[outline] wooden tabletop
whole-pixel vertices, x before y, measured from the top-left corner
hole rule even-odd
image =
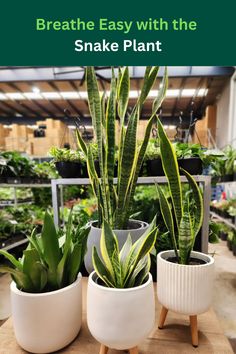
[[[139,347],[139,354],[199,354],[233,354],[233,351],[227,339],[222,332],[217,317],[212,309],[206,313],[198,316],[199,338],[199,348],[193,348],[191,344],[191,338],[188,317],[169,312],[167,318],[165,327],[161,331],[157,327],[157,323],[159,316],[161,307],[157,300],[156,305],[156,325],[153,331],[150,335]],[[83,322],[81,330],[77,338],[67,347],[56,353],[62,353],[95,354],[99,354],[99,345],[89,332],[86,321],[86,301],[87,279],[83,279]],[[16,342],[12,326],[12,321],[10,317],[0,329],[0,354],[22,354],[27,352],[20,348]],[[110,350],[109,354],[122,353],[115,350]]]

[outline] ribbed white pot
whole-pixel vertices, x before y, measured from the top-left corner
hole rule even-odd
[[[100,249],[101,228],[96,227],[97,221],[95,221],[90,223],[91,229],[88,236],[87,245],[87,253],[86,253],[84,261],[86,269],[90,274],[94,269],[92,262],[92,250],[94,245],[97,249],[98,253],[101,257],[100,250]],[[146,230],[149,226],[149,224],[145,222],[137,220],[130,220],[129,223],[129,227],[131,227],[127,230],[114,230],[114,232],[118,238],[119,244],[119,246],[121,249],[127,239],[129,232],[130,234],[133,242],[137,241],[140,237]]]
[[[12,313],[14,330],[17,342],[24,349],[32,353],[48,353],[57,351],[64,347],[74,340],[80,330],[82,321],[82,277],[80,273],[77,280],[72,284],[62,289],[46,293],[34,294],[36,293],[28,293],[18,290],[14,282],[11,283],[11,293]]]
[[[206,261],[206,263],[199,265],[181,265],[167,261],[171,257],[175,257],[174,250],[164,251],[158,254],[157,259],[157,267],[158,271],[157,275],[158,295],[159,302],[168,309],[182,314],[191,315],[197,315],[203,313],[208,310],[211,304],[213,287],[214,273],[214,260],[211,256],[198,252],[192,252],[190,257]]]
[[[137,287],[125,289],[117,289],[104,287],[96,283],[97,276],[94,272],[89,275],[87,298],[87,319],[90,332],[95,337],[97,341],[113,349],[122,350],[131,348],[137,345],[146,338],[154,327],[155,319],[155,301],[152,277],[150,273],[146,283]]]

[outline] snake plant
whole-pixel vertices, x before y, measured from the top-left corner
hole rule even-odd
[[[102,261],[99,256],[96,247],[93,248],[93,266],[98,276],[106,286],[113,288],[126,288],[135,287],[143,284],[147,279],[150,268],[150,253],[155,243],[157,231],[156,225],[156,219],[155,217],[146,232],[133,244],[131,238],[130,233],[120,252],[119,250],[119,246],[117,237],[112,230],[110,225],[104,220],[103,223],[102,232],[100,242],[100,248],[102,256]]]
[[[157,185],[162,216],[171,238],[172,245],[179,264],[188,264],[190,259],[191,252],[193,248],[197,234],[199,233],[203,219],[203,202],[201,192],[195,180],[188,172],[181,168],[181,170],[187,179],[192,193],[187,194],[184,199],[183,197],[182,188],[180,179],[180,175],[177,160],[176,153],[159,119],[158,120],[158,131],[160,146],[161,158],[164,171],[167,178],[171,201],[169,201],[163,192],[160,186]],[[191,205],[195,205],[194,213],[191,212],[190,205],[189,195],[191,195]]]
[[[155,83],[159,68],[157,67],[147,67],[145,73],[141,90],[136,103],[131,112],[128,107],[130,84],[129,71],[128,67],[119,70],[117,79],[113,69],[108,100],[104,95],[101,98],[95,71],[93,67],[87,67],[86,72],[86,79],[88,95],[88,101],[89,107],[98,147],[98,156],[101,178],[99,179],[95,168],[93,155],[89,145],[87,146],[81,136],[78,128],[77,135],[79,145],[87,159],[87,165],[92,187],[95,194],[98,200],[99,226],[101,226],[104,219],[111,225],[113,229],[126,229],[127,227],[138,177],[144,158],[151,130],[153,125],[156,121],[156,114],[163,101],[167,87],[167,69],[165,69],[163,78],[157,96],[154,100],[152,106],[152,111],[144,134],[144,138],[141,144],[137,144],[137,128],[143,106],[151,89]],[[120,130],[119,137],[117,142],[118,148],[118,168],[117,185],[115,186],[113,180],[114,177],[116,144],[115,139],[115,126],[116,118],[119,118]]]
[[[72,212],[70,215],[64,236],[59,237],[63,230],[56,230],[54,225],[52,216],[46,211],[42,232],[39,236],[34,231],[29,238],[29,245],[23,253],[23,257],[18,260],[11,254],[4,250],[0,250],[0,255],[4,256],[10,263],[10,266],[0,266],[0,273],[10,273],[19,290],[32,293],[40,293],[60,289],[74,282],[76,279],[82,263],[86,249],[87,237],[89,230],[88,228],[80,228],[79,236],[76,238],[76,242],[72,242]]]

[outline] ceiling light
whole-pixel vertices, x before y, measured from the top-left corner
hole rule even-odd
[[[65,99],[79,99],[79,95],[78,92],[74,91],[69,91],[65,92],[60,92],[60,95]]]
[[[13,92],[15,93],[6,93],[6,95],[9,99],[14,100],[20,100],[24,99],[24,95],[23,94],[18,92]]]
[[[182,92],[181,96],[186,97],[193,97],[195,94],[196,90],[194,89],[183,89]]]
[[[33,93],[37,93],[36,94],[40,93],[40,89],[37,87],[36,86],[32,87],[32,89]]]
[[[19,113],[15,113],[15,117],[23,117],[23,115]]]
[[[5,94],[1,93],[0,94],[0,100],[7,100],[7,98]]]
[[[42,96],[45,97],[45,98],[50,100],[51,99],[61,99],[61,97],[59,93],[57,92],[42,92]]]
[[[25,92],[24,95],[27,99],[42,99],[42,95],[40,93],[32,92]]]

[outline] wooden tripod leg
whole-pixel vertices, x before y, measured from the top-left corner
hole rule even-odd
[[[161,312],[159,320],[158,328],[161,329],[163,328],[166,318],[168,311],[168,309],[163,306],[162,307]]]
[[[129,349],[129,354],[138,354],[138,348],[136,345],[136,347]]]
[[[99,354],[107,354],[109,349],[109,348],[102,344],[101,343]]]
[[[194,347],[198,347],[198,332],[197,319],[197,315],[193,315],[195,316],[190,316],[191,335],[192,339],[192,344]]]

